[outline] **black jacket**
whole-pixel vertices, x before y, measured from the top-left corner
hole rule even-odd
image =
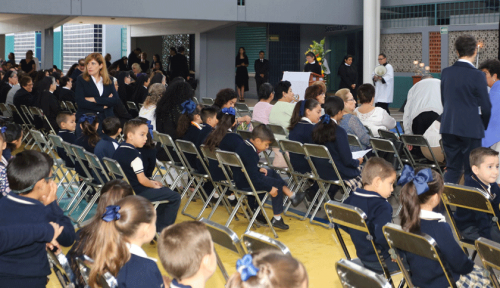
[[[339,89],[346,88],[347,88],[351,89],[352,84],[357,84],[357,73],[355,69],[352,65],[350,66],[345,65],[345,63],[342,63],[339,68],[338,71],[338,75],[340,76],[341,80],[339,85]]]
[[[313,64],[307,63],[304,67],[304,72],[312,72],[317,74],[322,75],[321,71],[322,71],[321,67],[318,63],[317,61]]]
[[[260,75],[260,74],[264,74],[264,78],[263,76],[262,78],[267,81],[269,74],[269,61],[265,59],[261,62],[260,59],[256,59],[254,65],[255,74],[255,78],[261,78]]]
[[[62,88],[60,93],[59,96],[59,100],[62,101],[69,101],[75,103],[75,92],[69,89],[63,88]]]
[[[185,56],[181,54],[177,54],[172,57],[170,65],[171,79],[175,78],[181,76],[179,77],[187,78],[189,75],[189,69],[186,56]]]

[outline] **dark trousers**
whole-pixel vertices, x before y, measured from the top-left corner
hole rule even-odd
[[[156,201],[167,200],[171,203],[164,204],[160,204],[156,210],[157,214],[157,218],[156,222],[157,232],[161,232],[164,228],[170,225],[174,224],[176,219],[178,210],[181,203],[181,198],[179,194],[166,187],[164,187],[159,189],[151,188],[140,193],[137,194],[144,197],[152,202]]]
[[[267,80],[264,76],[264,78],[259,77],[261,76],[256,76],[255,79],[256,80],[257,94],[259,93],[260,88],[263,83],[267,82]]]
[[[271,197],[272,202],[272,206],[274,215],[280,215],[283,211],[283,186],[286,186],[286,183],[281,177],[275,170],[267,169],[268,173],[266,177],[270,177],[283,182],[278,187],[278,193],[276,197]],[[257,202],[254,197],[250,196],[252,197],[248,197],[249,205],[254,211],[258,206]],[[258,191],[262,191],[267,190],[265,186],[258,182],[253,182],[254,187]],[[265,194],[260,194],[259,197],[261,200]],[[250,191],[250,188],[245,188],[241,189]]]
[[[382,108],[387,111],[389,115],[391,114],[389,110],[389,104],[391,103],[378,102],[376,104],[375,102],[375,107],[379,107]]]
[[[481,146],[481,139],[477,139],[465,137],[457,136],[456,135],[443,133],[442,138],[447,164],[447,170],[444,176],[444,182],[454,183],[457,184],[463,172],[465,177],[470,177],[472,174],[469,159],[470,152],[474,149]]]

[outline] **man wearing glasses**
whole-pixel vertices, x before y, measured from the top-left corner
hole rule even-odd
[[[385,54],[381,53],[378,57],[379,64],[384,66],[387,70],[386,74],[382,76],[375,75],[373,72],[373,80],[376,92],[375,93],[375,106],[380,107],[386,110],[390,114],[389,108],[389,104],[393,102],[394,86],[394,70],[391,64],[387,64],[387,59]]]

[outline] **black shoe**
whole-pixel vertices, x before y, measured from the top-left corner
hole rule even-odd
[[[316,193],[317,192],[313,190],[315,189],[310,189],[310,188],[305,191],[307,201],[310,202],[313,200]]]
[[[266,219],[263,214],[259,212],[259,213],[256,218],[256,221],[260,223],[259,224],[263,225],[267,225],[267,223]]]
[[[295,192],[295,197],[291,198],[291,202],[294,207],[298,206],[304,199],[306,197],[306,193],[302,192],[297,192],[296,194]]]
[[[287,230],[289,229],[289,225],[285,224],[282,216],[280,220],[278,220],[273,217],[273,220],[272,218],[271,223],[274,228],[278,228],[283,230]]]
[[[219,199],[218,197],[216,198],[217,197],[212,197],[210,200],[211,203],[215,204]]]
[[[235,207],[238,201],[236,198],[232,200],[230,199],[228,199],[229,202],[231,206]]]

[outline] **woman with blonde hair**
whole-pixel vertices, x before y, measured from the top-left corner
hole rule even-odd
[[[344,109],[343,111],[344,115],[342,119],[339,123],[340,127],[344,128],[348,134],[356,135],[360,141],[363,147],[361,148],[354,146],[350,146],[351,153],[353,152],[367,149],[370,145],[370,137],[367,131],[357,116],[353,114],[356,107],[356,102],[352,94],[348,88],[342,88],[336,92],[335,96],[340,97],[344,102]]]
[[[139,117],[145,118],[149,120],[153,126],[153,130],[156,130],[156,120],[155,113],[157,104],[166,90],[166,88],[163,84],[159,83],[154,83],[156,84],[151,85],[149,89],[149,94],[145,101],[143,106],[139,112]]]
[[[109,76],[103,56],[99,53],[90,53],[85,60],[85,71],[77,78],[76,83],[75,100],[78,106],[78,109],[76,113],[76,119],[80,119],[82,115],[89,113],[96,114],[99,118],[99,126],[105,118],[114,116],[113,108],[120,99],[114,85],[112,80]],[[78,137],[81,130],[77,124],[76,132]],[[100,126],[97,131],[101,131]]]

